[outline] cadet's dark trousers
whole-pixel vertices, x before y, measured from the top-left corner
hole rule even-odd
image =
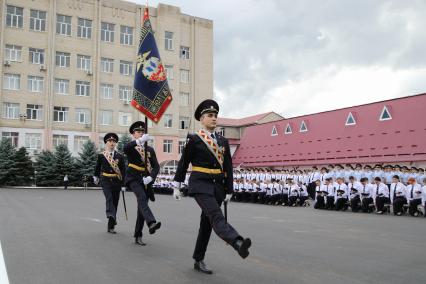
[[[142,232],[145,220],[148,226],[152,223],[156,221],[154,216],[148,205],[148,200],[145,189],[144,190],[144,185],[137,181],[131,181],[128,185],[133,192],[136,196],[138,205],[137,216],[134,235],[135,238],[142,236]]]
[[[361,196],[357,195],[355,197],[351,199],[350,204],[351,208],[353,212],[358,212],[360,209],[361,208],[360,203],[361,199],[360,201],[360,197]]]
[[[264,192],[260,192],[259,195],[259,202],[263,204],[265,203],[266,195],[266,193]]]
[[[314,207],[316,209],[324,209],[325,207],[325,202],[324,197],[319,194],[317,194],[316,199],[316,201]]]
[[[365,213],[370,213],[371,211],[370,207],[369,205],[373,203],[373,198],[369,197],[364,197],[362,200],[361,204],[362,210]]]
[[[316,183],[314,182],[310,182],[312,183],[309,183],[307,187],[308,195],[312,198],[314,199],[315,197],[315,193]]]
[[[409,202],[409,214],[412,216],[414,216],[415,213],[418,212],[417,206],[421,204],[421,198],[417,198],[419,199],[414,199]]]
[[[348,201],[347,198],[339,198],[336,200],[335,209],[336,211],[343,210],[341,209],[346,210],[347,210],[348,207],[347,202]]]
[[[403,207],[407,202],[406,198],[402,196],[398,196],[397,198],[396,196],[393,202],[393,212],[395,216],[398,212],[403,213]]]
[[[282,194],[282,198],[281,201],[284,205],[288,205],[288,194]]]
[[[305,202],[309,197],[310,196],[300,196],[299,198],[299,202],[300,206],[303,206]]]
[[[252,192],[251,195],[251,202],[253,203],[257,203],[259,198],[259,193],[257,192]]]
[[[289,206],[294,206],[292,205],[296,204],[298,196],[290,196],[289,199]]]
[[[219,191],[223,189],[215,189],[215,197],[207,194],[195,194],[194,198],[202,210],[200,221],[200,226],[196,244],[193,255],[194,261],[199,261],[204,259],[211,233],[212,228],[219,237],[232,246],[236,239],[241,237],[237,231],[229,224],[225,220],[224,216],[220,207],[224,198]]]
[[[382,213],[385,209],[384,206],[385,204],[389,204],[390,203],[390,199],[386,197],[376,197],[376,208],[378,212],[382,211]]]
[[[326,201],[326,209],[330,210],[334,209],[334,196],[327,196],[326,199],[327,203]]]
[[[100,181],[102,188],[106,201],[106,216],[107,218],[112,217],[116,220],[116,216],[118,204],[120,196],[120,189],[121,191],[120,181],[116,180],[113,178],[101,177]]]

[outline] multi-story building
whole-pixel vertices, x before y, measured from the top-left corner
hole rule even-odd
[[[131,99],[136,58],[139,41],[138,36],[144,7],[134,3],[112,0],[1,0],[0,42],[1,72],[0,91],[1,117],[0,128],[2,137],[10,137],[17,147],[25,146],[32,154],[44,149],[51,149],[64,142],[75,155],[89,138],[102,146],[102,137],[106,132],[128,133],[129,124],[145,118],[128,103]],[[178,7],[160,4],[155,8],[150,7],[150,17],[157,43],[172,91],[173,101],[158,124],[149,123],[149,132],[154,138],[154,144],[160,162],[177,160],[187,133],[198,127],[192,118],[195,107],[203,100],[213,97],[213,22],[209,20],[182,14]]]

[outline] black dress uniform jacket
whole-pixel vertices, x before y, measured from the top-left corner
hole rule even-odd
[[[132,141],[125,145],[123,150],[126,155],[128,160],[128,164],[133,164],[139,167],[145,168],[145,162],[139,153],[135,148],[137,145],[136,141]],[[159,172],[160,167],[156,157],[154,149],[148,145],[147,150],[147,154],[152,168],[149,174],[153,180],[149,185],[153,184]],[[139,171],[129,166],[127,168],[125,182],[126,185],[135,180],[141,183],[141,176],[148,176],[147,171]]]
[[[223,173],[219,174],[211,174],[194,171],[191,174],[188,184],[188,194],[191,196],[198,193],[208,194],[214,196],[215,194],[215,187],[222,187],[225,194],[233,194],[233,175],[232,160],[228,140],[219,134],[215,133],[218,145],[224,148],[224,152]],[[210,151],[200,137],[196,133],[192,134],[188,134],[186,144],[176,172],[174,180],[178,182],[184,182],[188,167],[190,162],[194,168],[196,166],[211,169],[221,169],[220,165],[216,158]]]
[[[111,187],[112,185],[116,185],[111,188],[116,189],[117,187],[120,191],[123,184],[125,173],[125,166],[124,159],[123,155],[119,153],[116,151],[114,151],[113,159],[117,161],[118,159],[118,166],[120,170],[122,177],[122,181],[117,178],[108,178],[103,176],[102,173],[112,174],[116,174],[116,173],[109,163],[108,161],[103,154],[104,153],[98,154],[98,155],[94,176],[98,177],[103,178],[111,183]]]

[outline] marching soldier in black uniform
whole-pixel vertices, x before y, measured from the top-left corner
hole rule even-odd
[[[218,236],[233,247],[243,259],[250,255],[248,250],[251,245],[251,240],[248,238],[243,238],[225,219],[220,207],[223,201],[227,202],[231,199],[233,191],[233,174],[232,163],[229,145],[227,139],[220,135],[214,132],[216,125],[216,121],[219,110],[218,104],[213,100],[204,100],[197,108],[195,112],[195,119],[200,121],[203,128],[197,132],[192,134],[188,134],[185,148],[181,158],[174,178],[175,182],[174,195],[176,199],[180,199],[180,183],[184,182],[186,173],[190,162],[192,165],[192,172],[189,179],[188,194],[193,197],[200,207],[202,211],[198,236],[193,255],[194,262],[194,269],[207,274],[213,273],[207,266],[204,261],[206,251],[211,234],[212,228]]]
[[[145,150],[145,142],[151,139],[148,134],[144,134],[145,128],[145,123],[141,121],[137,121],[130,126],[129,131],[132,135],[134,140],[126,144],[123,149],[128,159],[128,164],[126,172],[125,184],[133,191],[136,196],[138,205],[137,216],[134,235],[135,243],[143,246],[146,245],[142,240],[142,231],[145,221],[149,229],[149,233],[154,234],[161,226],[161,222],[157,222],[151,210],[148,205],[148,198],[153,201],[155,200],[153,193],[152,186],[159,171],[159,166],[154,149],[148,145]],[[147,157],[145,160],[145,154],[146,153]]]
[[[115,234],[116,216],[120,193],[123,182],[123,178],[125,167],[123,155],[114,150],[118,140],[118,136],[114,133],[107,133],[104,137],[105,149],[102,153],[98,155],[95,171],[93,178],[95,184],[99,184],[99,179],[106,199],[106,215],[108,219],[108,224],[107,231],[110,233]]]

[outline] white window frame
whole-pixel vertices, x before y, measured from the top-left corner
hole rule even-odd
[[[190,71],[185,69],[180,69],[180,82],[185,84],[189,84],[190,82]]]
[[[125,26],[121,25],[120,28],[120,44],[125,45],[129,45],[129,46],[133,45],[133,27]]]
[[[278,132],[276,126],[274,125],[271,131],[271,136],[277,136],[278,134]]]
[[[165,39],[165,50],[169,50],[172,51],[173,49],[173,37],[174,33],[169,31],[165,31],[164,37]]]
[[[105,22],[101,22],[101,41],[106,42],[114,42],[115,24]]]
[[[56,34],[66,36],[71,36],[72,32],[71,21],[72,23],[72,17],[70,16],[65,15],[61,14],[57,14],[56,21]]]
[[[101,83],[100,89],[101,91],[101,98],[104,99],[111,99],[113,98],[113,94],[114,86],[113,84],[109,84]]]
[[[3,107],[2,118],[9,119],[19,119],[20,115],[20,104],[18,103],[3,102]]]
[[[299,132],[307,132],[308,130],[308,128],[306,123],[303,119],[300,125]],[[303,125],[305,129],[301,129],[303,128]]]
[[[133,88],[130,86],[119,85],[119,100],[129,102],[131,101],[132,97]]]
[[[184,130],[189,129],[190,117],[186,116],[179,116],[179,128],[180,130]]]
[[[38,76],[28,75],[27,80],[28,91],[30,92],[34,92],[39,93],[43,92],[44,84],[44,78],[40,76]]]
[[[164,114],[163,119],[163,126],[166,128],[172,128],[173,126],[173,114]]]
[[[132,62],[128,61],[120,60],[120,74],[126,76],[131,76],[132,74]]]
[[[7,5],[6,8],[6,26],[8,27],[19,28],[23,28],[23,9],[24,8],[11,5]]]
[[[55,93],[59,95],[69,95],[70,81],[67,79],[63,79],[55,78]]]
[[[53,122],[68,122],[68,120],[69,108],[67,107],[54,106],[53,113]],[[55,121],[55,117],[56,115],[56,119]]]
[[[87,71],[91,71],[91,56],[85,55],[77,54],[77,68],[81,70]]]
[[[181,46],[180,49],[180,58],[185,60],[189,60],[190,58],[190,48],[186,46]]]
[[[30,150],[41,150],[41,142],[42,134],[40,133],[25,133],[25,148],[29,149]]]
[[[84,108],[76,108],[75,111],[75,119],[76,123],[81,124],[90,124],[91,122],[91,113],[90,109]]]
[[[52,144],[55,148],[56,147],[60,145],[64,145],[68,146],[68,135],[57,134],[53,134],[52,137]]]
[[[119,112],[118,119],[119,120],[118,123],[120,126],[130,126],[130,125],[132,121],[132,113],[123,112]]]
[[[3,89],[8,90],[20,90],[20,78],[21,78],[20,74],[17,74],[5,73],[3,77]]]
[[[356,121],[354,116],[351,111],[350,113],[349,111],[349,113],[346,120],[345,126],[347,126],[356,125]],[[351,124],[349,121],[351,118],[353,121]]]
[[[182,154],[183,152],[184,146],[185,148],[186,141],[184,140],[179,140],[178,143],[178,154]]]
[[[83,148],[84,143],[85,143],[90,139],[89,136],[76,135],[75,137],[74,135],[74,151],[75,153],[79,153]]]
[[[92,20],[78,17],[78,21],[77,32],[77,37],[80,38],[87,39],[91,39],[92,29]]]
[[[173,151],[173,140],[168,139],[164,139],[163,142],[163,153],[172,153]]]
[[[32,48],[31,46],[29,49],[29,62],[33,64],[44,64],[44,49]]]
[[[46,25],[47,13],[48,12],[39,10],[31,9],[30,12],[30,30],[35,31],[42,32],[46,31]]]
[[[167,80],[173,80],[174,78],[173,65],[164,65],[164,69],[166,73]]]
[[[391,112],[390,112],[389,108],[385,105],[383,108],[379,118],[380,122],[381,121],[391,120],[392,118]],[[383,116],[385,112],[387,112],[389,116],[388,118],[383,118]]]
[[[6,61],[17,62],[21,62],[22,60],[22,46],[15,45],[11,44],[6,44],[5,47],[5,59]]]
[[[9,139],[13,147],[18,147],[19,143],[19,132],[15,132],[5,131],[3,132],[2,133],[2,139]]]
[[[101,72],[107,73],[111,73],[113,72],[114,64],[114,59],[108,58],[103,58],[102,56],[101,61]]]
[[[43,106],[41,105],[31,104],[27,104],[26,109],[26,118],[27,120],[31,120],[42,121],[43,111]]]
[[[90,82],[86,81],[77,80],[76,83],[76,96],[81,96],[86,97],[90,96]]]
[[[57,51],[55,57],[55,65],[58,67],[65,68],[69,68],[70,66],[70,57],[71,57],[70,53],[65,52],[61,52]]]
[[[190,100],[190,94],[187,92],[180,92],[179,95],[179,100],[180,106],[189,106]]]
[[[99,113],[99,124],[102,125],[112,125],[113,123],[113,111],[111,110],[100,110]]]
[[[292,134],[293,132],[292,133],[292,128],[290,123],[288,123],[284,131],[284,134]]]

